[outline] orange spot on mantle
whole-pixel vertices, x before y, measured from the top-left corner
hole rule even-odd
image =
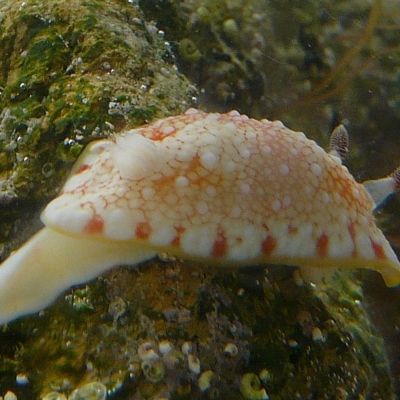
[[[317,238],[316,247],[317,255],[320,257],[327,257],[329,239],[328,236],[324,233],[323,233]]]
[[[353,244],[353,246],[352,257],[356,257],[357,253],[357,251],[355,239],[356,234],[354,224],[352,223],[351,222],[348,226],[348,230],[352,240]]]
[[[138,238],[143,239],[147,239],[151,233],[152,231],[151,227],[150,226],[147,222],[140,222],[137,227],[135,233]]]
[[[169,135],[167,135],[161,132],[160,128],[156,128],[158,129],[152,129],[151,134],[151,138],[151,139],[155,141],[160,140]],[[146,135],[146,136],[150,136],[150,135]]]
[[[75,174],[79,174],[86,170],[90,168],[91,167],[87,164],[83,164],[76,170]]]
[[[222,229],[218,232],[218,236],[214,243],[212,250],[211,255],[215,257],[221,257],[227,254],[228,247],[225,235]]]
[[[177,234],[173,239],[171,242],[171,245],[174,246],[179,246],[180,244],[180,239],[181,235],[185,230],[185,228],[179,226],[175,228]]]
[[[262,252],[267,256],[271,254],[275,248],[277,244],[277,240],[271,235],[269,235],[263,240],[262,245]]]
[[[102,232],[104,224],[104,221],[101,216],[95,213],[91,219],[85,227],[84,230],[88,233],[98,233]]]
[[[177,247],[180,245],[180,236],[175,236],[171,242],[171,245]]]
[[[382,245],[376,242],[372,239],[370,238],[371,245],[377,259],[385,259],[386,257],[386,255]]]

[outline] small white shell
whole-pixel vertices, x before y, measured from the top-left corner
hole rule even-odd
[[[191,353],[193,348],[193,343],[189,341],[185,341],[182,345],[182,353],[185,355],[187,355]]]
[[[269,397],[265,389],[261,385],[260,379],[256,374],[252,373],[247,373],[242,376],[240,386],[240,391],[243,396],[246,400],[269,400]]]
[[[4,400],[17,400],[17,396],[12,392],[11,391],[7,391],[4,397]]]
[[[315,342],[325,342],[326,339],[323,334],[320,328],[316,327],[314,327],[312,331],[312,340]]]
[[[25,385],[29,383],[29,380],[26,374],[20,373],[21,374],[17,374],[16,379],[17,384],[20,385]]]
[[[214,372],[210,370],[205,370],[200,376],[198,380],[198,385],[199,389],[203,392],[206,392],[211,386],[211,380],[215,375],[215,373]]]
[[[77,389],[74,390],[68,399],[69,400],[91,399],[96,400],[105,400],[107,396],[107,389],[103,383],[99,382],[90,382]]]
[[[238,350],[237,346],[233,343],[227,343],[223,351],[226,356],[234,357],[238,355]]]
[[[272,378],[272,374],[265,368],[259,372],[259,377],[261,381],[265,383],[269,382]]]
[[[163,340],[159,342],[158,347],[158,348],[160,352],[163,356],[169,355],[173,350],[173,346],[171,342],[167,340]]]
[[[138,350],[138,354],[141,360],[143,361],[147,361],[156,360],[160,358],[160,356],[156,353],[155,348],[155,344],[151,342],[144,342],[139,346]]]
[[[298,348],[299,346],[298,342],[296,340],[292,339],[288,339],[287,342],[288,346],[292,348]]]
[[[187,358],[189,370],[195,374],[198,375],[200,372],[201,368],[200,361],[197,357],[192,354],[188,354]]]

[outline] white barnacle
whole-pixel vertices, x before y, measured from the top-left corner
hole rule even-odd
[[[182,345],[181,349],[183,354],[186,355],[191,354],[193,350],[193,343],[189,341],[185,341]]]
[[[262,400],[268,400],[269,397],[265,389],[261,387],[261,383],[259,378],[256,374],[252,373],[247,373],[242,376],[240,384],[240,391],[244,398],[248,400],[255,400],[253,399]]]
[[[208,391],[210,389],[211,385],[212,378],[216,375],[215,374],[212,370],[205,370],[200,376],[198,380],[198,386],[201,391],[204,392]]]
[[[155,350],[155,344],[151,342],[144,342],[139,346],[138,350],[138,354],[141,360],[144,361],[156,360],[160,358],[160,357]]]
[[[87,399],[100,400],[105,400],[107,396],[107,389],[105,385],[100,382],[90,382],[73,391],[68,399],[71,400]]]
[[[196,375],[197,375],[200,373],[201,367],[200,361],[198,357],[193,354],[188,354],[187,357],[188,367],[190,371]]]
[[[173,350],[173,346],[171,342],[167,340],[161,340],[158,345],[158,348],[160,352],[163,356],[166,356],[170,354]]]
[[[314,327],[312,331],[312,340],[315,342],[325,342],[326,340],[326,339],[323,334],[320,328],[316,327]]]
[[[238,355],[238,350],[237,346],[233,343],[227,343],[223,351],[225,355],[230,357],[234,357]]]

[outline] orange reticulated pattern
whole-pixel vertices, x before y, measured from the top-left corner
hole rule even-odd
[[[367,259],[384,258],[389,245],[373,221],[372,212],[374,205],[364,187],[356,182],[337,157],[330,155],[302,134],[290,130],[278,122],[252,120],[235,112],[224,114],[207,114],[193,109],[182,115],[168,118],[124,134],[117,140],[100,141],[89,147],[81,156],[80,165],[66,183],[61,195],[50,204],[43,214],[44,222],[75,234],[85,231],[113,240],[141,240],[156,248],[167,248],[185,256],[244,262],[262,260],[296,264],[299,260],[316,259],[360,259],[360,263]]]

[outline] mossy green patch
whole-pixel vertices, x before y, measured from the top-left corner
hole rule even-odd
[[[152,105],[148,106],[150,107],[144,108],[139,107],[135,107],[128,113],[128,117],[135,121],[138,125],[148,123],[156,114],[156,107]]]
[[[75,160],[92,135],[107,136],[113,128],[117,131],[148,121],[152,118],[163,115],[169,109],[181,112],[184,108],[182,98],[188,99],[189,83],[182,84],[182,78],[174,71],[170,74],[168,86],[170,90],[168,99],[144,91],[139,88],[147,79],[151,64],[153,88],[166,83],[153,74],[161,68],[172,69],[158,55],[165,50],[164,41],[148,32],[144,24],[132,24],[133,18],[139,20],[144,17],[132,4],[115,1],[105,3],[92,1],[67,3],[51,0],[39,6],[35,3],[26,3],[22,6],[10,1],[7,13],[3,15],[0,24],[1,41],[0,56],[2,63],[0,71],[1,102],[0,167],[0,182],[7,182],[12,176],[13,199],[30,202],[54,196],[68,171],[69,163]],[[115,99],[122,99],[126,102],[134,102],[139,111],[133,112],[131,119],[126,110],[133,109],[131,104],[119,114],[109,113],[109,103]],[[9,233],[11,220],[0,220],[0,231]],[[50,177],[42,167],[47,164],[54,166]],[[79,139],[75,145],[65,145],[64,140],[74,141]],[[19,213],[10,213],[15,217]]]

